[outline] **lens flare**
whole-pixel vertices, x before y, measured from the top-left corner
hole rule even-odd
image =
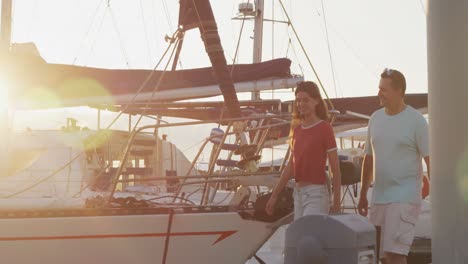
[[[113,132],[110,130],[101,130],[92,135],[85,139],[83,143],[85,150],[91,150],[96,149],[100,147],[111,139]]]
[[[73,106],[96,105],[113,105],[113,99],[111,93],[102,85],[97,81],[93,79],[79,78],[77,79],[72,79],[68,80],[61,85],[57,90],[57,94],[66,102],[67,101],[72,102]]]
[[[27,91],[27,93],[23,96],[22,103],[26,108],[34,109],[45,108],[57,108],[62,107],[60,100],[56,94],[49,89],[45,87],[36,87]]]
[[[59,85],[54,87],[32,87],[26,90],[21,96],[21,106],[31,109],[52,108],[70,107],[96,105],[113,105],[112,95],[98,82],[92,79],[79,78],[77,79],[70,79],[63,82]]]
[[[0,78],[0,109],[7,109],[8,105],[9,105],[9,101],[8,97],[9,97],[8,91],[8,87],[4,79]]]

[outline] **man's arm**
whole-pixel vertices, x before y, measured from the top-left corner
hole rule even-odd
[[[367,155],[367,153],[364,157],[362,169],[361,182],[361,188],[360,197],[358,205],[358,210],[360,215],[365,216],[367,216],[368,210],[368,206],[367,193],[370,186],[372,180],[373,168],[373,156],[371,155]]]

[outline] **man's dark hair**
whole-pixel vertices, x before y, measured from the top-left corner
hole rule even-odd
[[[392,69],[387,68],[381,73],[380,77],[383,78],[387,78],[392,80],[392,87],[401,91],[403,96],[404,94],[405,96],[406,88],[406,80],[404,76],[400,71]]]

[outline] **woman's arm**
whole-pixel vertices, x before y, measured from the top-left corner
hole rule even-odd
[[[336,213],[340,212],[341,188],[341,175],[338,154],[336,149],[328,152],[329,171],[330,171],[332,176],[333,190],[333,204],[330,213]]]
[[[266,210],[267,214],[272,215],[274,212],[274,206],[280,193],[283,189],[292,176],[292,158],[290,158],[280,177],[279,181],[274,188],[271,196],[267,203],[265,210]]]

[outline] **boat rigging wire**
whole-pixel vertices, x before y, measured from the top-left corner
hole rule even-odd
[[[187,199],[194,194],[202,190],[202,188],[198,188],[196,189],[187,195],[186,194],[186,199]]]
[[[337,89],[335,72],[334,69],[333,58],[332,58],[330,42],[329,38],[327,22],[326,18],[324,5],[323,0],[321,0],[321,3],[323,18],[325,29],[325,34],[327,43],[328,51],[330,62],[331,71],[332,75],[333,85],[334,85],[335,97],[338,97]]]
[[[108,2],[108,8],[112,23],[114,27],[115,31],[117,35],[119,45],[126,64],[129,69],[131,68],[128,56],[126,51],[125,48],[122,37],[117,24],[117,21],[113,12],[110,4],[110,0]]]
[[[167,5],[166,0],[163,0],[162,2],[163,6],[163,10],[164,10],[167,22],[170,30],[173,31],[174,26],[173,26],[171,17],[169,12],[168,9]]]
[[[294,55],[294,56],[298,62],[300,61],[295,48],[293,44],[292,45],[292,40],[290,36],[289,36],[289,40],[286,53],[286,57],[288,57],[289,49],[290,46],[292,51]],[[302,75],[304,76],[304,71],[302,66],[299,62],[298,64],[299,70],[300,70]],[[288,34],[289,35],[289,31]]]
[[[143,30],[145,35],[147,52],[148,52],[148,65],[151,65],[151,60],[152,56],[151,51],[150,44],[148,36],[148,30],[147,30],[145,18],[144,14],[144,10],[142,0],[140,0],[139,3],[140,10],[143,27]]]
[[[85,41],[88,37],[91,31],[91,29],[94,23],[97,18],[98,12],[100,10],[102,3],[106,0],[102,0],[101,2],[100,0],[93,14],[90,24],[89,24],[87,29],[81,42],[78,46],[78,48],[75,56],[72,62],[72,65],[75,65],[82,48],[84,47],[84,43]],[[99,28],[103,27],[102,26],[105,15],[106,10],[104,10],[104,15],[101,20]],[[91,51],[92,51],[96,39],[93,40],[91,47]]]
[[[151,97],[147,99],[142,111],[139,113],[139,117],[132,130],[133,131],[137,129],[137,127],[140,123],[143,117],[146,113],[147,112],[149,107],[148,107],[155,95],[155,94],[159,89],[159,87],[163,79],[171,61],[177,49],[178,44],[181,39],[176,34],[176,38],[174,47],[161,74],[161,75],[158,80],[158,81],[153,90],[152,93]],[[145,86],[144,84],[143,87]],[[129,105],[128,103],[127,106]]]
[[[108,129],[114,125],[114,124],[122,114],[136,99],[137,97],[149,81],[158,67],[166,56],[170,49],[174,44],[174,42],[170,42],[163,54],[151,73],[149,74],[140,86],[133,97],[131,98],[129,102],[124,105],[121,110],[117,117],[116,116],[109,126],[108,124]],[[160,83],[164,76],[164,71],[159,78],[159,79],[153,91],[152,98],[154,94],[159,88]],[[179,34],[179,30],[177,30],[172,36],[173,39],[176,39],[178,34]],[[150,99],[147,100],[147,105],[144,106],[147,107]],[[172,55],[174,51],[173,49],[172,53]],[[166,69],[167,67],[168,63],[167,65],[166,63]]]
[[[208,139],[203,139],[187,147],[183,150],[181,151],[184,152],[185,152],[204,142]]]
[[[330,66],[332,75],[333,83],[333,87],[335,91],[335,97],[338,97],[338,93],[336,85],[335,66],[334,68],[333,64],[333,59],[331,54],[330,39],[328,36],[328,32],[327,19],[325,15],[325,7],[323,4],[323,0],[321,0],[322,6],[323,23],[325,27],[325,37],[327,41],[328,52],[328,56],[330,59]]]
[[[153,70],[147,77],[137,91],[131,100],[126,104],[124,106],[117,116],[116,116],[106,128],[105,130],[110,129],[123,113],[135,100],[138,95],[143,89],[151,78],[157,68],[161,63],[168,52],[174,43],[170,42],[168,46],[162,56]],[[53,172],[52,174],[45,177],[36,183],[24,189],[12,194],[0,198],[10,198],[25,192],[50,179],[60,172],[66,168],[86,152],[82,151],[61,167]],[[78,192],[71,197],[75,197],[81,194],[89,185],[89,184],[84,187]],[[161,74],[161,75],[155,88],[156,89],[159,85],[165,73]],[[179,31],[179,29],[173,35],[174,39],[177,35]],[[99,173],[103,173],[103,170]],[[142,118],[140,115],[140,120]]]
[[[246,20],[246,16],[244,13],[242,20],[242,22],[240,30],[239,36],[236,47],[233,59],[232,59],[231,76],[234,69],[237,58],[240,45],[240,43],[242,36],[243,31],[245,22]],[[251,3],[250,2],[250,0],[248,0],[247,4]]]
[[[288,44],[286,49],[286,53],[285,57],[288,57],[289,52],[289,48],[290,46],[292,50],[296,60],[298,64],[299,69],[302,75],[303,76],[304,76],[304,72],[303,68],[301,64],[295,48],[292,42],[292,39],[289,31],[287,27],[285,27],[285,32],[288,36]],[[281,13],[282,17],[282,20],[287,20],[284,14],[285,13]],[[288,21],[288,27],[291,21]]]
[[[327,99],[327,101],[331,107],[331,109],[335,109],[335,108],[328,94],[323,85],[319,76],[308,55],[300,38],[299,37],[297,32],[286,10],[282,1],[283,0],[278,0],[281,6],[283,11],[287,18],[287,20],[297,39],[310,66],[313,72],[316,77],[319,84]]]
[[[169,28],[169,29],[172,33],[174,31],[174,27],[172,23],[172,20],[166,0],[162,0],[163,8]],[[178,63],[180,68],[183,69],[182,61],[180,57],[178,57],[177,60]],[[153,3],[156,1],[152,1]],[[157,17],[156,15],[155,17]]]
[[[177,45],[180,40],[178,36],[179,30],[174,33],[173,38],[175,38],[175,44],[173,48],[169,58],[162,73],[161,74],[155,87],[153,90],[153,93],[151,97],[147,99],[143,110],[140,114],[139,117],[132,130],[133,134],[137,129],[137,127],[141,121],[146,112],[151,101],[155,94],[159,89],[161,82],[165,75],[166,71],[177,48]],[[112,177],[113,185],[110,197],[111,199],[117,186],[120,175],[119,171],[121,171],[123,160],[125,160],[128,153],[124,153],[123,157],[120,160],[120,164],[121,164],[114,177]],[[141,87],[145,87],[146,81],[150,80],[148,77],[144,83]],[[125,145],[121,148],[125,150],[128,147]],[[174,43],[174,41],[171,41],[170,48]],[[124,109],[126,109],[130,104],[129,102]],[[150,76],[155,72],[153,71],[149,76]],[[134,98],[138,95],[138,91]],[[166,51],[170,50],[168,48]],[[122,110],[120,113],[124,112]],[[162,57],[160,61],[161,63]]]

